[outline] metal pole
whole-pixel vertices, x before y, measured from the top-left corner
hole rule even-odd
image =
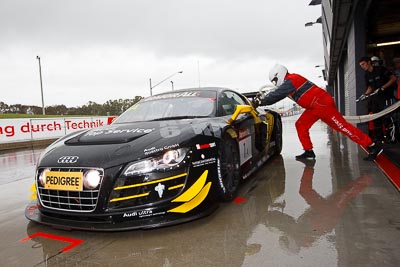
[[[172,86],[172,92],[174,89],[174,85],[173,81],[170,81]]]
[[[40,80],[41,92],[42,108],[42,112],[44,116],[45,114],[44,100],[43,91],[42,79],[41,64],[40,58],[38,55],[37,57],[39,64],[39,68]]]
[[[197,61],[198,69],[198,79],[199,89],[201,87],[200,80],[200,71],[199,60]]]
[[[151,78],[149,79],[150,85],[150,96],[152,96],[152,87]]]
[[[174,75],[183,73],[183,71],[180,71],[176,72],[170,75],[159,82],[153,86],[152,87],[151,81],[151,77],[150,80],[150,95],[152,95],[152,89],[159,85],[170,78],[172,78]]]

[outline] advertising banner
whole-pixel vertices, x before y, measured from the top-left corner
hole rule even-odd
[[[13,119],[0,119],[0,143],[8,143],[26,141],[53,139],[61,137],[77,130],[94,128],[107,125],[112,121],[112,118],[105,116],[99,117],[75,117],[53,118],[35,118]]]

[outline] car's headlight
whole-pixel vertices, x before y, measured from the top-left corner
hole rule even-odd
[[[92,190],[94,189],[100,184],[101,178],[100,172],[97,170],[89,170],[84,173],[83,180],[83,184],[85,188]]]
[[[164,154],[158,157],[149,158],[147,159],[132,163],[125,168],[124,173],[123,171],[124,176],[128,176],[142,174],[150,172],[157,170],[167,170],[172,169],[179,166],[180,163],[185,163],[184,158],[185,160],[186,155],[189,150],[188,148],[178,148],[180,149],[170,150],[166,151]]]
[[[44,186],[45,182],[45,178],[46,172],[50,171],[51,170],[47,168],[45,169],[44,169],[40,172],[39,177],[39,184],[42,186]]]
[[[127,176],[133,175],[137,174],[150,172],[154,170],[156,166],[156,162],[152,159],[148,159],[150,160],[145,160],[133,163],[128,166],[124,172],[124,175]]]

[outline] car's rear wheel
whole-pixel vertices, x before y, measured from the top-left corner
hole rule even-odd
[[[241,177],[240,172],[240,161],[238,145],[230,136],[227,135],[223,137],[219,151],[218,168],[218,186],[219,196],[220,200],[225,201],[231,201],[236,197],[240,182]]]

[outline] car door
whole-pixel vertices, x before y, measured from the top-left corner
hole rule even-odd
[[[239,149],[240,157],[240,165],[242,166],[248,162],[252,158],[256,148],[255,147],[256,138],[255,135],[255,122],[254,117],[250,114],[244,113],[246,114],[240,114],[236,120],[232,124],[237,135],[237,140]],[[232,115],[235,111],[237,105],[250,105],[247,100],[236,92],[227,90],[221,93],[218,102],[221,110],[220,114],[224,116],[228,115]]]

